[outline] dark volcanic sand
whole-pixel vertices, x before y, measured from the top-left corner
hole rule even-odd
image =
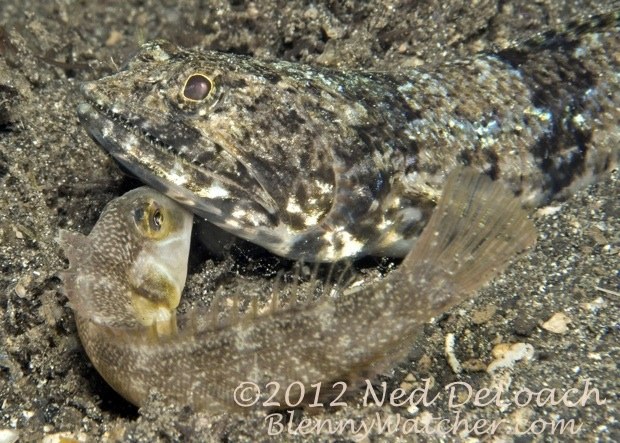
[[[299,0],[246,3],[239,1],[164,1],[96,2],[4,0],[0,14],[0,443],[10,441],[13,434],[23,441],[61,441],[62,436],[81,441],[285,441],[302,438],[285,433],[269,437],[264,415],[210,417],[167,406],[156,398],[139,411],[114,393],[100,378],[81,349],[72,316],[55,273],[67,264],[54,240],[60,227],[88,233],[106,202],[134,186],[80,128],[75,113],[78,83],[110,74],[144,41],[163,37],[179,44],[333,66],[387,69],[395,66],[428,64],[524,38],[547,27],[619,7],[618,2],[600,1],[406,1],[330,2],[310,4]],[[477,407],[471,401],[452,411],[445,395],[430,405],[418,407],[361,406],[361,396],[352,397],[347,408],[332,411],[314,410],[303,415],[309,419],[335,421],[353,418],[357,424],[381,418],[455,419],[457,410],[471,427],[480,419],[503,421],[493,437],[488,435],[490,422],[469,434],[470,438],[497,441],[563,440],[620,441],[618,404],[619,384],[619,297],[596,287],[618,291],[620,212],[618,201],[618,174],[614,173],[537,219],[540,237],[536,250],[513,265],[473,302],[466,303],[427,326],[411,348],[411,359],[383,378],[391,389],[401,386],[410,390],[432,380],[431,398],[455,380],[469,383],[475,392],[485,387],[500,389],[507,401],[524,387],[537,394],[544,388],[555,389],[557,397],[574,387],[582,391],[586,379],[607,403],[598,406],[594,397],[575,407],[547,404],[539,406],[522,395],[524,405],[506,404]],[[196,304],[209,300],[209,295],[262,294],[274,279],[264,277],[279,261],[265,257],[258,266],[234,254],[221,260],[203,262],[194,258],[187,294]],[[518,437],[509,435],[509,429],[519,422],[523,430],[537,420],[548,422],[573,419],[581,428],[577,435],[530,434]],[[491,352],[498,344],[531,344],[529,356],[491,374],[484,370],[497,357]],[[426,440],[441,439],[427,434],[390,436],[374,430],[365,441]],[[449,333],[455,337],[454,352],[463,369],[456,375],[445,354],[445,340]],[[333,437],[313,433],[307,437],[317,441],[351,439],[351,433]],[[376,278],[377,271],[366,265],[365,278]],[[468,437],[461,426],[459,437]]]

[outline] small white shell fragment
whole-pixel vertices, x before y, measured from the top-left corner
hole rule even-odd
[[[455,337],[453,333],[448,333],[445,338],[445,345],[444,352],[448,362],[452,370],[456,374],[462,373],[462,368],[460,363],[457,358],[454,351],[455,341]]]
[[[565,334],[568,330],[568,324],[571,323],[571,319],[563,313],[559,312],[556,313],[545,322],[542,324],[542,328],[550,332],[560,334]]]
[[[59,433],[49,434],[43,437],[42,443],[52,443],[77,442],[81,443],[87,441],[87,437],[84,433],[73,434],[70,432],[57,432]]]
[[[487,372],[490,373],[502,368],[511,368],[517,361],[524,360],[528,360],[532,358],[534,354],[534,348],[531,344],[523,343],[500,343],[493,348],[492,354],[496,359],[490,363],[487,368]]]
[[[557,205],[553,206],[551,205],[547,205],[549,206],[542,207],[537,210],[536,215],[536,216],[540,217],[544,217],[548,216],[553,215],[558,212],[559,212],[562,207],[561,205]]]
[[[13,443],[17,441],[19,437],[19,435],[16,430],[6,429],[0,429],[0,443]]]

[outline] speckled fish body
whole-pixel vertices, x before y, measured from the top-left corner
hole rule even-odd
[[[158,324],[174,325],[174,312],[179,303],[186,278],[193,216],[177,203],[150,188],[143,187],[129,192],[108,205],[100,217],[108,222],[97,224],[88,237],[69,231],[61,231],[60,240],[71,260],[73,277],[65,280],[65,290],[69,295],[74,310],[94,322],[118,329],[130,329],[140,326],[151,327]]]
[[[536,232],[519,202],[502,185],[470,169],[452,172],[435,211],[412,251],[404,259],[401,267],[376,284],[357,287],[357,291],[279,307],[275,293],[267,311],[241,314],[233,309],[208,313],[191,313],[177,320],[174,309],[178,303],[178,283],[185,280],[188,248],[191,229],[191,215],[166,197],[143,187],[111,202],[89,236],[61,231],[60,242],[70,261],[70,268],[62,273],[65,290],[75,314],[81,341],[93,364],[112,387],[131,402],[142,406],[154,389],[167,401],[212,413],[245,409],[232,397],[236,389],[253,382],[263,392],[251,409],[261,407],[271,392],[266,383],[279,383],[282,389],[271,398],[284,404],[284,393],[298,396],[308,393],[303,405],[313,400],[317,383],[345,382],[352,389],[362,378],[371,378],[406,357],[414,338],[426,322],[472,295],[507,265],[512,256],[535,244]]]
[[[279,61],[263,61],[239,55],[184,50],[162,40],[146,44],[121,72],[82,86],[85,101],[77,111],[87,130],[115,159],[141,179],[222,228],[282,256],[313,261],[329,261],[369,254],[404,256],[418,236],[440,194],[447,172],[464,163],[506,182],[526,205],[536,206],[563,195],[618,163],[620,138],[620,100],[618,12],[593,18],[588,24],[548,33],[496,53],[486,53],[424,69],[406,69],[395,72],[338,71]]]

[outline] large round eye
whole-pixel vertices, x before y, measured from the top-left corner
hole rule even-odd
[[[194,101],[201,101],[205,99],[209,94],[213,86],[211,81],[205,76],[201,74],[192,74],[186,81],[183,90],[183,94],[184,98]]]
[[[161,228],[163,224],[164,220],[164,218],[163,214],[159,208],[158,208],[153,211],[151,216],[149,220],[150,226],[153,231],[159,231]]]
[[[135,208],[133,214],[134,220],[140,234],[144,236],[147,239],[158,240],[164,238],[170,233],[171,225],[171,221],[168,217],[167,210],[155,201],[149,201],[144,203],[139,207]]]

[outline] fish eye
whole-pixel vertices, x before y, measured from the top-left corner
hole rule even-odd
[[[157,240],[164,238],[169,234],[171,228],[166,209],[155,201],[148,201],[133,210],[133,215],[134,221],[139,233],[148,239]]]
[[[209,94],[213,88],[213,85],[210,79],[205,76],[201,74],[191,74],[187,79],[184,85],[182,94],[185,99],[193,101],[201,101],[205,99]]]
[[[151,229],[154,231],[159,231],[162,227],[164,221],[164,217],[160,209],[158,208],[153,211],[153,213],[149,219]]]

